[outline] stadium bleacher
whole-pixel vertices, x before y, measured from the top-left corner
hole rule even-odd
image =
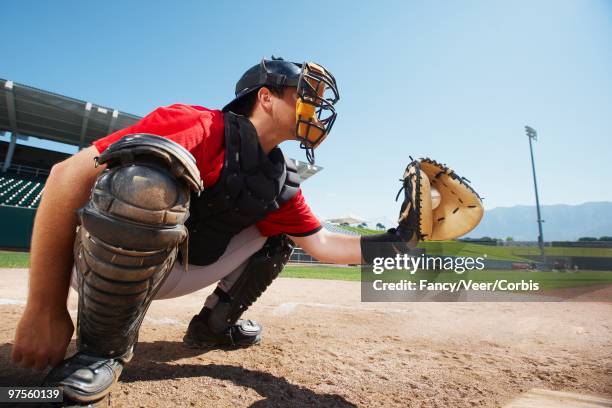
[[[323,226],[326,230],[336,233],[338,233],[346,235],[358,236],[362,234],[360,234],[354,231],[352,231],[345,229],[338,225],[326,222],[322,222]]]
[[[44,179],[20,174],[5,173],[0,176],[0,205],[11,206],[34,209],[38,207],[44,186]]]

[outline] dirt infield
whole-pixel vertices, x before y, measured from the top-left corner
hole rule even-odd
[[[360,303],[359,282],[328,281],[280,278],[246,314],[264,325],[264,340],[261,345],[248,349],[230,351],[214,350],[203,353],[182,346],[182,337],[191,316],[200,310],[208,289],[181,298],[154,302],[143,325],[135,358],[127,367],[120,383],[112,392],[112,406],[146,407],[187,406],[225,407],[230,406],[412,406],[459,407],[504,405],[521,393],[533,388],[579,392],[607,396],[612,394],[612,303]],[[45,374],[16,368],[9,363],[11,342],[26,296],[27,276],[25,270],[0,270],[0,385],[36,385]],[[75,295],[72,291],[69,304],[71,311],[76,309]]]

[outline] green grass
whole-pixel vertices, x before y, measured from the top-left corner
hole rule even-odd
[[[446,255],[473,256],[481,256],[486,253],[489,259],[507,260],[521,262],[529,261],[525,256],[540,256],[539,247],[499,246],[484,245],[473,243],[469,243],[458,241],[442,241],[438,242],[430,241],[420,242],[418,246],[427,249],[427,254],[436,255],[442,254]],[[550,256],[587,257],[612,257],[612,248],[590,248],[568,247],[545,247],[545,255]]]
[[[426,249],[428,254],[434,255],[438,255],[442,254],[446,255],[473,256],[481,256],[486,253],[489,259],[507,260],[521,262],[529,261],[525,256],[540,256],[540,251],[538,247],[508,246],[496,246],[484,245],[459,241],[425,241],[419,243],[418,246]],[[589,257],[612,257],[612,248],[591,248],[569,247],[545,247],[545,255],[550,256]]]
[[[374,230],[366,228],[350,226],[338,226],[341,228],[347,231],[349,231],[357,233],[361,235],[366,235],[379,234],[384,232],[384,230]]]
[[[545,254],[551,256],[564,256],[587,257],[612,257],[612,248],[592,248],[558,247],[545,247]],[[539,255],[539,248],[535,247],[508,247],[508,249],[518,256],[534,256]]]
[[[530,260],[516,255],[507,247],[502,247],[483,245],[458,241],[425,241],[419,243],[418,247],[425,249],[428,255],[440,255],[453,256],[472,257],[474,258],[486,256],[488,260],[499,260],[519,262],[530,262]]]
[[[281,275],[282,277],[297,278],[322,279],[354,281],[359,281],[361,278],[361,272],[360,267],[335,267],[315,265],[311,266],[299,266],[289,265],[284,268]]]
[[[25,252],[18,252],[0,251],[0,268],[29,268],[29,253]]]

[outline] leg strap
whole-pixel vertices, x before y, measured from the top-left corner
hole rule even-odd
[[[228,327],[234,325],[243,313],[253,304],[279,274],[287,263],[294,247],[292,243],[286,235],[278,235],[268,239],[262,248],[250,258],[244,270],[236,281],[227,292],[217,287],[214,292],[219,298],[218,302],[211,310],[207,312],[209,328],[216,333],[224,333]]]

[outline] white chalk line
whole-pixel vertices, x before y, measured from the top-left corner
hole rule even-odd
[[[144,321],[155,325],[163,325],[182,326],[186,326],[188,325],[176,319],[166,317],[162,318],[157,318],[145,317]]]
[[[367,312],[390,313],[411,313],[412,311],[408,309],[386,308],[375,308],[330,304],[310,302],[285,302],[273,308],[272,313],[273,316],[284,316],[293,313],[298,306],[302,306],[314,308],[319,308],[339,310]]]
[[[0,299],[0,305],[25,305],[26,303],[26,301],[17,299],[1,298]]]

